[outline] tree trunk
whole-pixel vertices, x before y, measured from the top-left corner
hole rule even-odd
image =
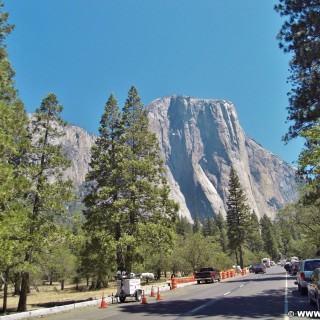
[[[27,311],[27,296],[29,288],[29,273],[27,272],[22,272],[21,275],[21,291],[20,293],[18,306],[17,310],[18,312],[22,312]]]
[[[7,304],[8,290],[8,286],[10,273],[10,269],[8,267],[5,272],[5,282],[4,286],[3,301],[3,308],[2,310],[3,314],[6,314],[7,310]]]
[[[237,260],[237,265],[239,265],[239,261],[238,257],[237,250],[235,250],[236,262]]]
[[[18,273],[17,271],[14,275],[14,295],[18,295],[20,294],[21,278],[19,271]]]
[[[65,280],[64,282],[64,280],[61,280],[61,291],[65,290],[64,289]]]
[[[242,270],[243,268],[244,262],[243,261],[243,257],[242,246],[239,246],[239,250],[240,260],[240,266]]]

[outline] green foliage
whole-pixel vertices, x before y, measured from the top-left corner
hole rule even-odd
[[[260,226],[258,218],[255,212],[253,211],[250,217],[250,223],[248,226],[248,233],[246,241],[246,245],[249,250],[253,252],[257,253],[263,250],[264,248],[264,244],[260,231]]]
[[[90,238],[98,231],[101,247],[109,242],[114,251],[118,270],[123,271],[131,271],[135,264],[143,262],[144,257],[142,248],[147,244],[150,248],[157,247],[159,252],[166,252],[173,244],[175,221],[178,205],[169,198],[169,189],[166,179],[158,142],[155,134],[148,131],[148,122],[145,108],[141,103],[136,88],[132,87],[129,91],[125,105],[121,114],[115,98],[111,95],[108,100],[101,120],[100,135],[92,151],[91,170],[86,179],[89,183],[87,195],[84,200],[86,208],[84,212],[87,219],[85,227]]]
[[[196,233],[192,233],[186,238],[179,236],[176,242],[171,259],[171,268],[176,275],[177,271],[181,271],[185,274],[193,273],[203,267],[213,266],[220,270],[231,267],[233,263],[229,256],[223,252],[217,239],[211,236],[205,236],[198,232]]]
[[[288,205],[280,211],[275,222],[279,227],[283,244],[283,252],[288,256],[298,256],[302,258],[312,257],[318,255],[320,251],[320,238],[319,207],[314,205],[306,206],[299,202]]]
[[[264,251],[265,251],[270,255],[273,260],[277,259],[277,258],[279,254],[279,249],[277,245],[275,230],[277,230],[273,227],[273,223],[271,220],[267,215],[263,215],[263,216],[260,221],[261,229],[261,234],[264,244]]]
[[[213,226],[214,234],[216,234],[217,233],[219,240],[220,245],[224,253],[226,253],[228,248],[228,242],[227,229],[227,225],[225,220],[221,213],[219,213],[215,215],[214,220],[214,228]],[[214,231],[217,230],[217,232]]]
[[[198,213],[196,212],[194,216],[193,232],[193,233],[197,233],[201,231],[201,225]]]
[[[178,216],[177,218],[176,225],[176,233],[184,237],[188,237],[193,231],[193,225],[189,222],[187,218],[182,216]]]
[[[243,266],[243,247],[248,237],[248,233],[251,230],[248,230],[248,226],[250,226],[250,208],[246,203],[247,199],[244,192],[241,187],[238,176],[232,166],[231,168],[229,184],[228,188],[229,194],[227,202],[228,209],[227,210],[227,232],[229,244],[229,249],[238,253],[239,253],[239,263],[242,268]]]
[[[301,135],[305,140],[305,147],[301,152],[299,156],[298,163],[298,172],[299,176],[305,180],[305,184],[303,186],[303,194],[301,194],[301,201],[306,205],[320,205],[320,139],[320,121],[318,121],[309,129],[304,131]]]
[[[25,230],[24,234],[26,243],[24,250],[24,263],[21,269],[22,273],[22,280],[18,311],[26,311],[27,290],[29,283],[29,273],[32,268],[41,258],[41,253],[49,249],[56,241],[60,242],[60,236],[56,218],[60,216],[66,211],[66,203],[72,199],[72,185],[70,180],[65,180],[63,176],[65,171],[70,164],[70,161],[66,160],[61,151],[61,145],[56,141],[64,134],[61,128],[64,124],[59,114],[64,110],[54,94],[50,92],[42,101],[41,106],[37,108],[32,120],[32,125],[30,126],[31,146],[27,153],[28,158],[33,160],[28,163],[27,172],[27,176],[32,185],[26,190],[27,196],[25,213],[26,217],[25,222]]]
[[[320,88],[320,79],[319,72],[320,68],[319,51],[320,40],[319,36],[320,24],[320,4],[318,0],[279,0],[279,4],[274,7],[279,14],[288,18],[283,25],[278,36],[280,43],[280,47],[287,53],[291,53],[292,57],[290,63],[290,67],[291,75],[288,79],[292,86],[291,92],[289,94],[288,120],[293,122],[285,138],[286,141],[299,135],[303,131],[313,126],[319,118]]]

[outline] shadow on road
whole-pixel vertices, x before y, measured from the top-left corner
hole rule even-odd
[[[173,316],[189,318],[197,318],[213,316],[227,318],[233,318],[237,319],[246,318],[268,318],[273,319],[283,317],[283,290],[267,290],[258,295],[249,296],[221,297],[201,299],[166,301],[157,301],[156,303],[133,305],[125,305],[121,306],[122,312],[133,313],[143,313],[148,315],[161,316]]]

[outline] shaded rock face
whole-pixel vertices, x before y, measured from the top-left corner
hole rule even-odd
[[[189,97],[172,96],[155,100],[147,106],[150,130],[155,132],[159,140],[167,170],[167,174],[172,196],[180,205],[180,214],[187,217],[191,221],[196,212],[200,216],[213,216],[219,212],[226,216],[226,202],[228,195],[228,188],[230,168],[232,165],[236,171],[248,199],[248,203],[260,218],[264,213],[273,219],[276,211],[287,203],[297,200],[297,193],[294,168],[264,148],[245,134],[239,123],[234,105],[230,102],[223,100],[197,99]]]

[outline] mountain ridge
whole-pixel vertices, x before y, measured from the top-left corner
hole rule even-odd
[[[270,151],[266,149],[254,139],[248,136],[241,127],[237,117],[236,109],[232,102],[222,99],[199,99],[187,96],[174,95],[156,99],[146,106],[148,113],[149,127],[157,136],[166,168],[168,182],[170,186],[172,198],[180,204],[180,214],[192,221],[195,214],[207,216],[213,216],[218,213],[226,216],[226,202],[228,195],[229,174],[231,165],[235,168],[248,199],[248,203],[260,218],[265,212],[269,217],[274,218],[277,210],[286,204],[297,199],[297,187],[295,181],[295,168]],[[62,141],[63,149],[68,158],[72,161],[72,166],[66,173],[74,182],[77,187],[81,186],[89,169],[90,157],[90,150],[97,136],[75,125],[69,125],[64,129],[66,134]]]

